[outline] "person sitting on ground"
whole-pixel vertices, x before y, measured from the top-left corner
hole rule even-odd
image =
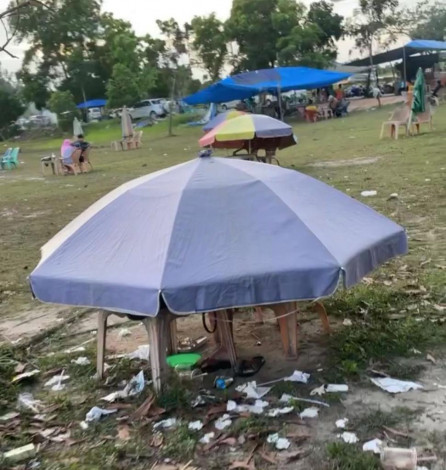
[[[76,140],[70,144],[75,148],[80,150],[79,163],[81,170],[82,171],[83,171],[84,163],[87,164],[91,165],[89,158],[89,154],[91,146],[88,142],[84,140],[84,138],[83,134],[79,134],[78,136],[77,134],[77,140]]]

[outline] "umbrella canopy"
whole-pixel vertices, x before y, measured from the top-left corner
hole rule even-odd
[[[73,121],[73,135],[76,136],[83,134],[83,131],[82,126],[76,116]]]
[[[351,74],[305,67],[279,67],[268,69],[262,69],[243,73],[231,76],[224,79],[185,98],[184,101],[188,104],[193,105],[207,103],[220,103],[235,100],[242,100],[264,92],[275,94],[288,91],[295,90],[311,89],[324,87],[348,78]]]
[[[242,115],[247,114],[245,112],[236,110],[231,110],[219,114],[217,115],[212,119],[203,127],[203,131],[207,132],[213,129],[224,121],[238,117]]]
[[[86,109],[94,107],[102,107],[106,106],[106,100],[104,99],[94,99],[92,100],[86,101],[77,105],[77,108],[80,109]]]
[[[425,90],[426,88],[424,75],[423,71],[420,67],[417,72],[416,79],[413,90],[412,111],[414,114],[425,112]]]
[[[265,115],[253,114],[246,114],[223,122],[205,135],[199,141],[200,147],[211,146],[215,148],[240,148],[248,141],[252,141],[252,147],[258,149],[285,148],[296,144],[296,140],[293,134],[293,129],[287,124],[281,121]]]
[[[121,116],[121,126],[123,140],[130,137],[133,137],[134,132],[131,117],[126,106],[125,105],[122,109]]]
[[[407,252],[407,239],[403,228],[358,201],[307,175],[280,167],[235,159],[202,157],[130,181],[102,198],[75,219],[43,247],[41,261],[29,278],[34,295],[41,301],[100,308],[120,312],[154,316],[159,312],[161,301],[165,302],[170,311],[180,314],[316,298],[333,294],[342,280],[347,287],[356,283],[371,270],[392,257]]]

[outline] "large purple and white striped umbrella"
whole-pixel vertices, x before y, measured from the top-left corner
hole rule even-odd
[[[360,202],[315,179],[296,171],[259,163],[206,156],[130,181],[105,196],[77,217],[42,248],[42,260],[29,277],[33,292],[41,301],[100,308],[127,313],[156,316],[162,299],[171,311],[179,314],[317,298],[333,294],[342,281],[349,288],[373,269],[394,256],[404,254],[408,248],[404,229]]]

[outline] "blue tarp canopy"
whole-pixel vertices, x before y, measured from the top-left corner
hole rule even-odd
[[[215,102],[213,103],[219,103],[228,101],[245,99],[264,92],[273,94],[277,94],[278,90],[282,92],[301,89],[312,89],[327,86],[348,78],[351,74],[347,73],[316,69],[305,67],[277,67],[279,68],[263,69],[239,74],[228,77],[200,91],[185,98],[184,100],[187,104],[192,105]]]
[[[418,39],[419,40],[415,40],[411,41],[405,45],[406,48],[410,48],[422,50],[433,50],[446,51],[446,42],[442,41],[441,41]]]
[[[94,100],[89,100],[79,104],[77,106],[78,109],[84,109],[96,107],[104,107],[106,104],[106,100],[104,99],[92,99]]]

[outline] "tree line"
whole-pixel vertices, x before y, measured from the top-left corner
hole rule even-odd
[[[346,19],[334,12],[332,3],[323,0],[312,3],[309,8],[294,0],[233,0],[229,20],[221,21],[215,14],[194,17],[191,22],[181,25],[174,18],[156,21],[161,34],[158,39],[150,35],[137,35],[129,22],[102,11],[102,0],[13,0],[6,11],[0,14],[6,33],[7,43],[0,47],[0,52],[11,54],[8,48],[12,41],[28,44],[21,69],[17,75],[20,93],[16,97],[24,102],[34,102],[39,110],[49,104],[53,93],[64,93],[56,101],[70,100],[77,103],[93,98],[106,97],[111,108],[133,104],[140,99],[148,97],[170,97],[174,88],[175,97],[179,97],[198,90],[203,84],[192,76],[192,67],[204,70],[204,82],[213,82],[229,72],[237,72],[281,65],[303,65],[321,68],[329,67],[337,57],[336,41],[347,35],[354,37],[358,48],[371,55],[378,44],[390,45],[399,34],[442,40],[445,36],[446,20],[446,6],[442,3],[421,3],[413,10],[402,9],[399,0],[359,0],[358,8],[352,11],[352,17]],[[0,81],[0,107],[2,89]]]

